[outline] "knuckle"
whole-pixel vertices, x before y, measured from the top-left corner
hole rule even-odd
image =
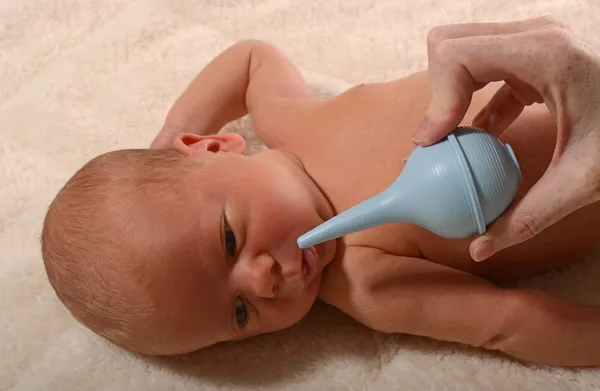
[[[565,27],[564,23],[554,16],[550,15],[545,15],[541,17],[540,18],[540,19],[543,25],[551,27],[556,27],[563,28]]]
[[[544,75],[547,80],[552,80],[556,82],[564,79],[569,75],[565,70],[577,63],[581,62],[582,54],[580,50],[573,34],[570,30],[559,25],[552,25],[535,32],[533,36],[535,45],[540,49],[534,52],[540,65],[546,64]]]
[[[563,25],[559,24],[560,25],[550,25],[542,30],[541,37],[542,42],[562,52],[566,48],[573,46],[573,34],[570,29]]]
[[[427,35],[427,45],[431,47],[435,46],[440,42],[446,39],[447,35],[447,30],[446,26],[437,26],[435,27],[434,27],[430,30],[429,31]]]
[[[531,213],[523,212],[515,216],[513,222],[513,227],[512,232],[514,236],[518,241],[522,242],[530,239],[537,235],[541,230],[541,224],[539,220],[535,215]]]
[[[459,49],[459,41],[456,36],[456,27],[452,25],[442,25],[432,28],[427,35],[427,48],[429,57],[435,61],[433,62],[441,63],[448,62],[456,58],[457,52]]]
[[[450,40],[444,40],[437,43],[437,44],[433,49],[433,55],[436,60],[441,63],[448,62],[456,52],[454,42]]]
[[[531,32],[546,43],[561,42],[565,40],[571,41],[573,32],[570,27],[558,19],[552,16],[544,16],[540,18],[541,22],[539,23],[537,28]]]
[[[571,32],[563,27],[559,26],[554,26],[549,29],[549,33],[558,44],[565,45],[570,45],[572,41],[572,39]]]

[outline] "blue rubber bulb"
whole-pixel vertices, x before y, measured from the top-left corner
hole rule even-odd
[[[458,127],[446,139],[427,147],[416,147],[411,154],[401,174],[386,190],[330,219],[298,238],[297,242],[300,248],[305,248],[353,233],[389,223],[411,223],[422,227],[442,237],[453,239],[471,237],[485,232],[488,225],[500,216],[512,203],[522,181],[521,172],[516,157],[508,144],[503,144],[490,133],[471,127]]]

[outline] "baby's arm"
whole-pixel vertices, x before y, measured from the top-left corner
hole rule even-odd
[[[247,40],[234,44],[216,57],[197,75],[171,108],[161,131],[152,143],[151,148],[172,148],[174,135],[184,132],[206,135],[216,133],[226,124],[256,110],[269,107],[279,100],[290,99],[311,98],[310,93],[300,72],[283,53],[270,44],[261,41]]]
[[[334,265],[344,270],[330,270],[324,284],[328,285],[321,297],[367,326],[379,331],[392,333],[399,332],[462,343],[504,352],[517,358],[549,365],[574,366],[600,365],[600,308],[574,304],[559,300],[541,292],[520,289],[504,290],[476,276],[422,259],[395,256],[365,248],[349,248],[342,265]]]

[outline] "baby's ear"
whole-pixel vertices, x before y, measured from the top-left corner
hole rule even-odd
[[[175,147],[182,153],[187,156],[196,156],[208,153],[226,152],[243,154],[246,150],[246,142],[240,135],[233,133],[228,133],[202,136],[189,133],[178,135],[174,142]]]

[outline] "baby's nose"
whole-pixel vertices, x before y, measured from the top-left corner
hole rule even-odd
[[[271,257],[267,255],[262,255],[246,263],[245,272],[243,277],[246,281],[245,284],[255,297],[271,298],[275,297],[279,289],[279,283],[281,274],[278,263]]]

